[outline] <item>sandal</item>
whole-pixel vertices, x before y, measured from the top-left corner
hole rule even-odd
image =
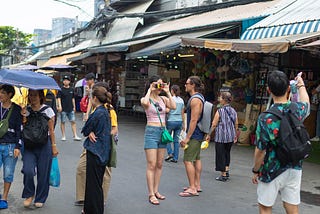
[[[151,203],[153,205],[159,205],[160,204],[156,196],[154,195],[149,195],[149,203]]]
[[[155,195],[156,198],[160,200],[165,200],[166,198],[166,197],[162,195],[158,192],[156,192]]]
[[[197,189],[198,194],[199,193],[203,191],[200,187],[199,189]],[[185,191],[189,189],[189,187],[184,187],[183,190]]]

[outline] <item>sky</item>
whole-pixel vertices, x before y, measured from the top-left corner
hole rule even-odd
[[[5,0],[5,4],[4,2],[1,3],[0,18],[0,26],[11,26],[25,33],[33,33],[34,28],[41,29],[46,29],[51,30],[52,18],[66,17],[67,18],[75,18],[78,16],[79,21],[90,21],[93,17],[94,0],[60,0],[71,4],[76,5],[83,9],[84,11],[77,9],[79,8],[74,7],[52,0]]]

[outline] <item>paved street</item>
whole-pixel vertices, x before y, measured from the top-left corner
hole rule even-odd
[[[108,201],[104,213],[113,214],[161,214],[168,213],[199,214],[219,213],[226,214],[250,214],[258,213],[256,198],[256,186],[251,183],[251,173],[253,149],[248,147],[234,146],[232,150],[230,180],[224,183],[213,180],[219,174],[214,171],[214,147],[212,143],[207,150],[202,152],[203,170],[201,183],[203,191],[199,197],[182,198],[177,195],[187,183],[184,166],[180,158],[178,163],[164,163],[163,172],[160,188],[160,192],[168,198],[164,201],[160,201],[160,206],[154,206],[148,203],[148,199],[145,175],[145,157],[143,147],[143,136],[145,123],[144,119],[138,119],[131,116],[120,116],[119,123],[118,167],[113,172]],[[51,187],[48,199],[44,207],[40,209],[24,209],[21,196],[22,188],[21,159],[17,163],[15,178],[9,197],[9,210],[0,210],[0,214],[19,213],[73,214],[81,212],[81,208],[73,205],[75,198],[75,175],[77,163],[82,149],[82,142],[73,141],[69,122],[66,124],[68,142],[60,141],[61,136],[59,122],[56,129],[57,144],[60,151],[59,160],[61,175],[61,185],[58,189]],[[302,186],[302,203],[300,207],[301,213],[306,214],[320,213],[320,165],[305,163],[304,168]],[[273,213],[284,213],[281,202],[278,200]],[[77,127],[79,131],[82,125],[81,114],[77,114]],[[0,191],[2,191],[3,184],[1,171]],[[184,155],[181,149],[180,157]]]

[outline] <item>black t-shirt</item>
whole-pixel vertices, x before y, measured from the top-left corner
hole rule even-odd
[[[69,112],[73,111],[73,107],[72,100],[74,97],[74,91],[72,87],[67,88],[63,87],[62,86],[61,91],[58,92],[57,98],[59,98],[61,99],[62,111],[65,112]]]

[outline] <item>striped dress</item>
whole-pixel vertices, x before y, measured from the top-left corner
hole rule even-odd
[[[219,121],[216,128],[215,127],[215,132],[214,141],[217,143],[228,143],[233,142],[236,135],[235,125],[234,123],[236,122],[237,114],[234,108],[229,105],[226,105],[218,109],[219,117]]]

